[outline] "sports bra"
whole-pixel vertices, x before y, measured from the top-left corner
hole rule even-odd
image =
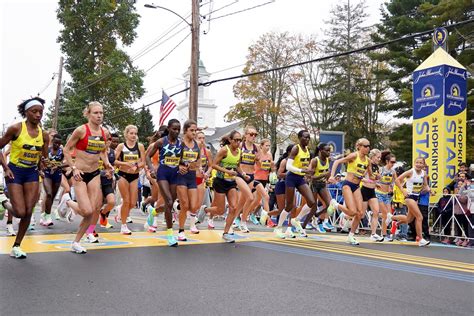
[[[100,127],[102,136],[93,136],[90,129],[88,124],[84,124],[86,129],[86,133],[84,137],[78,141],[76,145],[76,149],[83,151],[90,154],[98,154],[105,149],[106,145],[105,140],[105,134],[102,128],[103,127]]]

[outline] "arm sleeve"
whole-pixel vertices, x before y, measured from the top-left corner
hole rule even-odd
[[[293,161],[295,160],[287,158],[289,159],[287,159],[286,168],[287,170],[293,172],[297,172],[299,173],[303,171],[299,168],[297,168],[293,166]]]

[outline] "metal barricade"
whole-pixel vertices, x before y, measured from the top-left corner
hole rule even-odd
[[[474,222],[472,219],[472,215],[469,211],[469,203],[474,203],[474,201],[468,201],[466,209],[465,210],[463,206],[459,199],[459,194],[450,194],[449,202],[444,206],[440,211],[436,204],[431,204],[429,208],[429,222],[433,223],[430,227],[430,234],[436,236],[442,237],[463,238],[474,240],[474,236],[469,236],[469,231],[465,231],[464,227],[459,221],[456,215],[460,215],[468,222],[468,226],[472,231],[474,228]],[[442,219],[443,213],[451,205],[452,209],[449,217],[444,224]],[[454,210],[456,205],[459,207],[462,213],[463,214],[455,214]],[[449,228],[450,234],[448,235],[444,234],[445,228]],[[435,214],[434,209],[439,210],[439,214]],[[456,235],[456,231],[461,231],[461,235]]]

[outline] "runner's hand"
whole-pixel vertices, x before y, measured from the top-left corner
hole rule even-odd
[[[76,168],[73,168],[73,171],[72,171],[74,179],[79,182],[83,180],[82,178],[83,172],[80,170]]]

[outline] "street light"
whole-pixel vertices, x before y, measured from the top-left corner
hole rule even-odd
[[[147,8],[162,9],[172,13],[177,16],[188,25],[191,29],[192,35],[191,56],[190,87],[189,110],[188,118],[193,120],[197,122],[198,98],[198,74],[199,52],[199,30],[200,26],[199,11],[199,0],[192,0],[192,23],[190,23],[184,18],[180,15],[172,10],[164,7],[152,4],[147,4],[143,5]]]

